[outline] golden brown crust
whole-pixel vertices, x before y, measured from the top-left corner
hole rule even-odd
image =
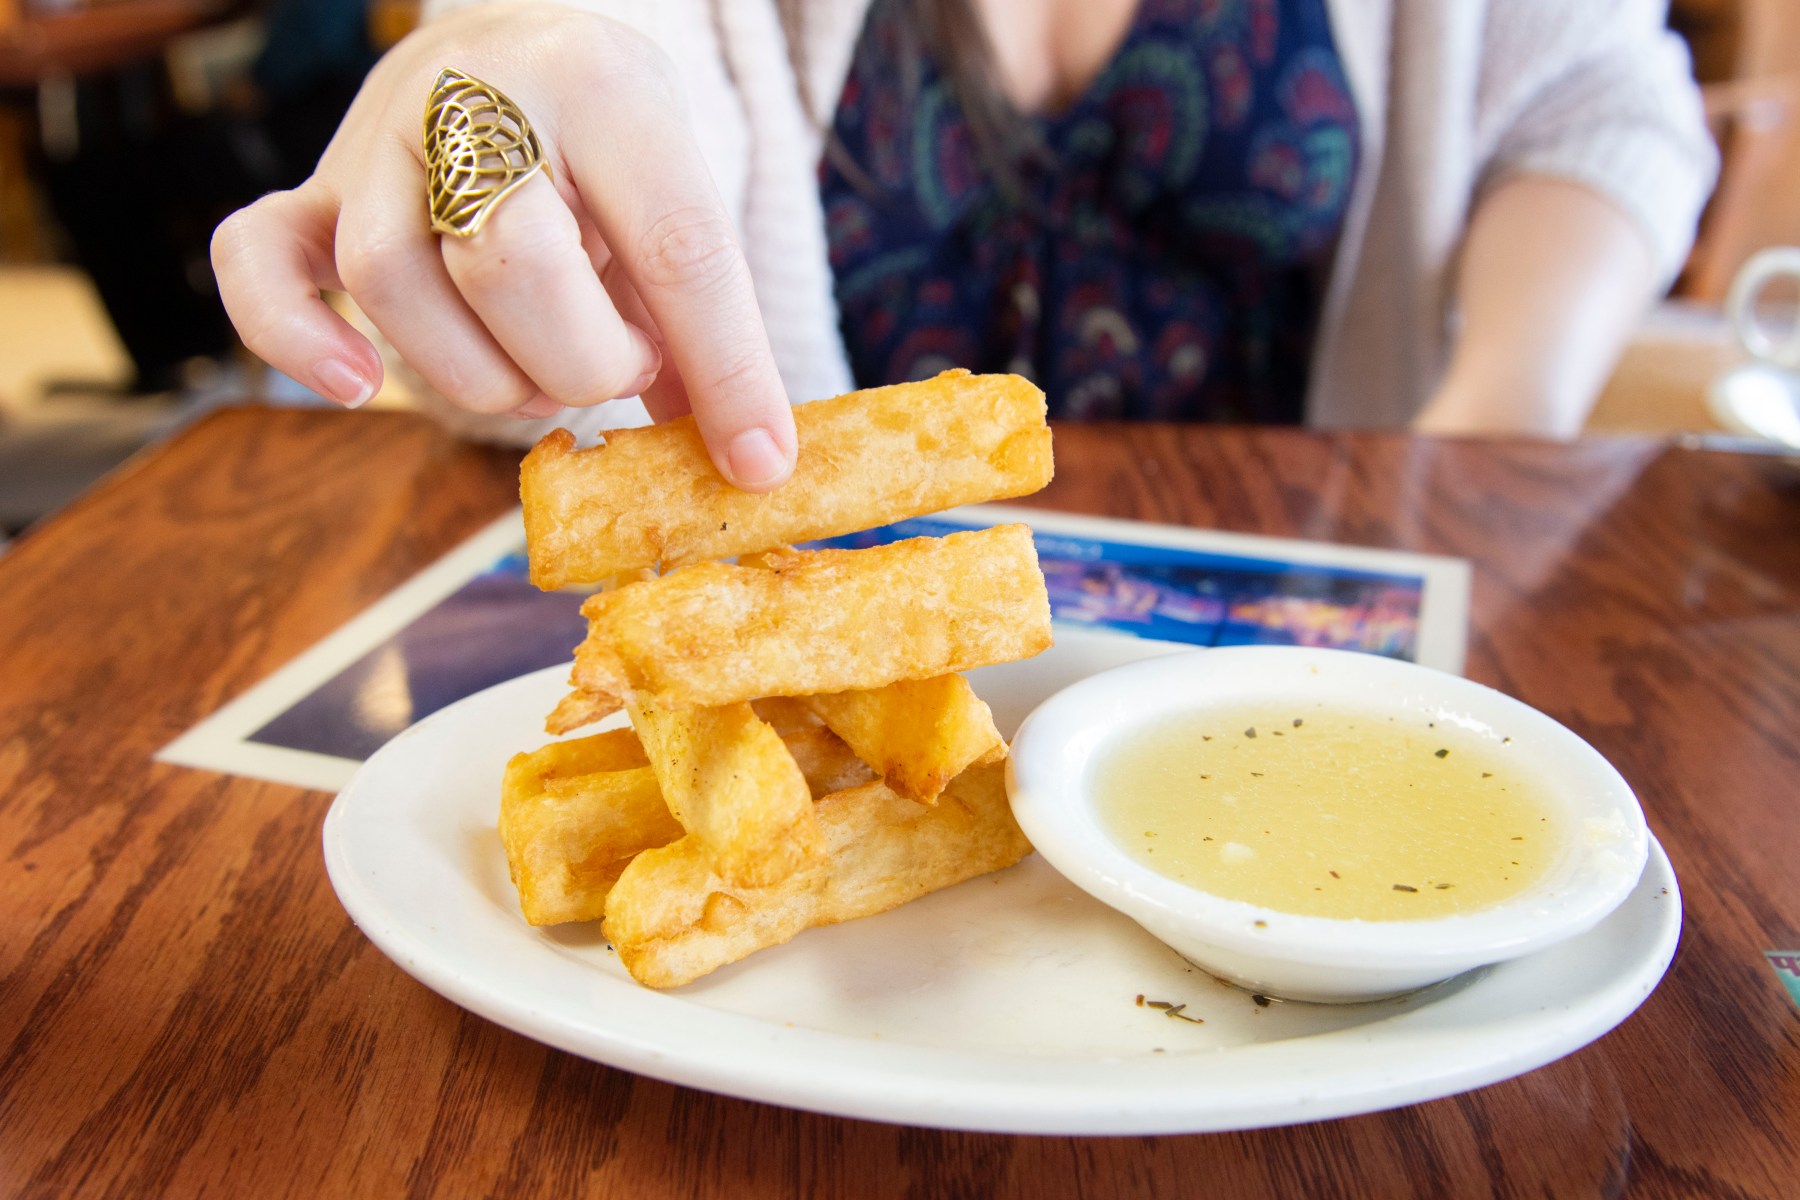
[[[674,841],[684,831],[668,812],[636,735],[627,728],[549,745],[511,758],[505,771],[498,827],[524,916],[534,926],[600,917],[606,893],[632,856],[646,848]]]
[[[923,383],[856,393],[796,409],[800,456],[792,481],[767,496],[738,492],[717,476],[691,419],[612,435],[604,447],[579,452],[568,432],[551,433],[525,458],[520,483],[534,583],[546,588],[587,582],[603,588],[582,606],[589,625],[566,696],[547,722],[558,733],[628,708],[634,727],[517,755],[507,769],[499,827],[526,917],[535,924],[604,916],[604,928],[632,975],[649,986],[676,986],[807,928],[873,914],[1018,860],[1030,849],[1010,814],[1003,785],[1005,748],[988,709],[956,672],[1034,655],[1051,644],[1049,603],[1028,527],[1013,525],[848,551],[799,551],[788,543],[847,533],[965,503],[1021,495],[1048,483],[1053,463],[1042,394],[1022,379],[956,372]]]
[[[634,731],[621,728],[577,740],[553,743],[510,760],[503,783],[499,830],[524,916],[532,926],[600,919],[606,894],[634,855],[678,840],[686,832],[670,812]],[[785,733],[783,739],[813,799],[873,781],[874,775],[834,733],[816,724]]]
[[[764,948],[786,942],[805,929],[881,913],[923,895],[1016,863],[1031,850],[1008,807],[1000,765],[974,766],[950,784],[936,807],[920,806],[875,783],[834,793],[816,805],[828,852],[822,861],[766,888],[732,886],[713,871],[703,849],[691,837],[637,856],[608,894],[603,929],[633,977],[649,987],[676,987]]]
[[[812,792],[794,758],[773,728],[755,715],[748,702],[712,707],[672,708],[641,697],[628,705],[633,725],[645,747],[668,809],[708,855],[720,876],[747,887],[772,884],[818,859],[822,844],[814,816]]]
[[[691,416],[650,428],[614,431],[602,446],[576,451],[573,436],[560,429],[545,436],[522,462],[521,487],[532,581],[546,590],[577,583],[592,583],[619,572],[661,564],[668,568],[848,533],[964,504],[1025,495],[1046,485],[1054,471],[1043,393],[1021,377],[948,371],[929,381],[866,390],[795,407],[799,454],[794,474],[785,485],[766,495],[738,491],[714,469]]]
[[[973,763],[1003,759],[1006,746],[994,723],[991,712],[962,676],[954,674],[921,680],[901,681],[878,689],[807,696],[805,704],[898,794],[920,803],[933,804],[946,785]]]
[[[572,681],[590,710],[632,695],[652,695],[668,706],[713,706],[763,698],[877,688],[900,680],[928,678],[1033,656],[1051,645],[1050,606],[1028,527],[1010,525],[855,550],[827,550],[795,556],[794,564],[774,571],[707,562],[588,599],[589,636],[578,649]]]
[[[565,695],[546,718],[545,725],[546,732],[557,735],[568,733],[599,721],[623,708],[623,699],[617,696],[586,691],[578,688]]]

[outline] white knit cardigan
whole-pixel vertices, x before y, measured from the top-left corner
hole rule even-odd
[[[1499,179],[1521,171],[1576,181],[1610,199],[1639,224],[1665,285],[1681,264],[1717,167],[1682,43],[1664,28],[1665,0],[1328,0],[1332,29],[1356,103],[1363,143],[1360,162],[1323,309],[1306,410],[1309,423],[1327,427],[1403,425],[1429,398],[1448,364],[1452,323],[1452,271],[1473,204]],[[777,363],[795,401],[839,394],[852,386],[837,319],[815,170],[870,0],[804,0],[786,25],[775,0],[566,0],[630,24],[657,42],[675,62],[685,82],[692,123],[725,201],[736,217]],[[557,422],[584,430],[619,422],[616,413],[568,414]],[[432,15],[482,0],[438,0],[427,7]],[[508,431],[530,437],[546,425],[532,421]]]

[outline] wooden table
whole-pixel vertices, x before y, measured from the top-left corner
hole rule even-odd
[[[652,1082],[553,1051],[459,1010],[414,982],[361,938],[335,902],[322,867],[318,834],[329,796],[150,762],[151,752],[360,610],[514,502],[516,456],[461,446],[415,416],[235,410],[221,413],[126,467],[0,560],[0,1191],[8,1195],[331,1196],[591,1193],[624,1197],[1462,1195],[1794,1196],[1800,1179],[1800,1013],[1780,989],[1763,951],[1800,945],[1800,471],[1765,457],[1681,450],[1638,439],[1566,445],[1422,441],[1399,436],[1161,427],[1059,429],[1057,482],[1037,499],[1054,508],[1466,556],[1476,563],[1469,673],[1543,708],[1590,738],[1633,783],[1685,886],[1687,926],[1671,973],[1639,1013],[1594,1046],[1517,1080],[1382,1115],[1234,1135],[1109,1139],[1027,1138],[924,1131],[805,1114]]]

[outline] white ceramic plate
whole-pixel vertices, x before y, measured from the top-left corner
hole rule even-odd
[[[511,753],[542,743],[541,718],[562,692],[566,670],[558,667],[502,684],[435,714],[382,748],[337,798],[324,824],[325,863],[342,903],[365,934],[408,973],[457,1004],[528,1036],[600,1062],[702,1089],[839,1115],[930,1126],[1019,1133],[1138,1134],[1255,1128],[1373,1111],[1464,1091],[1536,1068],[1590,1042],[1632,1013],[1662,977],[1680,933],[1676,880],[1658,846],[1633,897],[1597,928],[1557,947],[1398,1000],[1358,1006],[1258,1005],[1251,996],[1210,979],[1124,917],[1083,894],[1033,856],[1011,870],[963,884],[878,917],[813,932],[664,994],[635,986],[592,926],[535,931],[521,921],[495,829],[500,771]],[[1182,647],[1060,629],[1057,648],[1033,661],[974,673],[1004,732],[1052,691],[1103,668]],[[1183,1005],[1196,1024],[1135,1003],[1137,996]]]

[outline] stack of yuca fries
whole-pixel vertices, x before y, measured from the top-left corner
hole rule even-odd
[[[638,982],[675,987],[811,927],[866,916],[1019,860],[1030,848],[1010,815],[1002,781],[1006,745],[961,671],[1039,654],[1051,641],[1048,600],[1028,529],[1017,524],[854,550],[796,551],[789,543],[843,534],[957,505],[1026,494],[1048,483],[1053,465],[1042,393],[1023,379],[955,371],[923,383],[864,391],[797,407],[798,463],[789,483],[761,497],[731,489],[713,469],[691,419],[613,434],[606,445],[578,452],[566,432],[548,435],[524,461],[522,487],[532,578],[540,586],[601,585],[583,607],[590,633],[576,652],[570,692],[546,722],[559,735],[624,710],[632,727],[550,744],[508,763],[499,825],[526,920],[535,925],[596,919]]]

